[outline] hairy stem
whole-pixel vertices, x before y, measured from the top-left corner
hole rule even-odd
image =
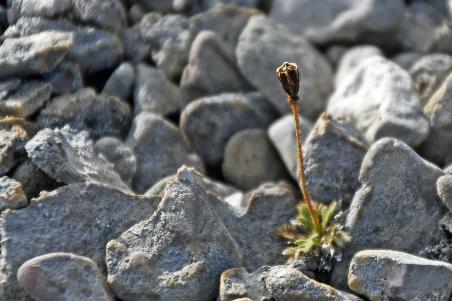
[[[299,106],[298,104],[299,98],[295,99],[289,96],[289,101],[295,124],[296,135],[297,149],[298,171],[299,185],[302,191],[304,200],[307,205],[314,225],[317,233],[320,234],[323,232],[321,227],[318,212],[314,208],[312,200],[307,186],[305,174],[304,158],[303,154],[302,145],[302,139],[301,128],[299,122]]]

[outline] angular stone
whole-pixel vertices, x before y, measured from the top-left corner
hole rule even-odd
[[[101,156],[108,161],[113,164],[115,170],[127,184],[131,185],[134,176],[137,168],[137,164],[135,155],[131,149],[124,143],[120,140],[114,137],[104,137],[95,142],[94,148],[96,152]]]
[[[250,86],[247,81],[241,74],[232,56],[231,58],[219,39],[213,32],[207,31],[202,31],[196,37],[193,42],[190,52],[188,63],[182,74],[181,82],[181,86],[183,93],[183,98],[184,106],[190,102],[204,96],[213,95],[225,92],[238,92],[251,90]]]
[[[137,76],[135,84],[134,99],[134,114],[137,115],[142,112],[152,112],[159,115],[166,115],[177,112],[179,110],[181,102],[181,93],[180,88],[168,80],[161,70],[153,67],[150,67],[144,64],[140,64],[137,68]]]
[[[117,67],[106,83],[103,88],[102,93],[111,95],[116,96],[123,100],[128,100],[132,93],[133,88],[135,79],[135,73],[134,66],[127,62],[126,62]]]
[[[284,25],[295,34],[303,35],[313,42],[321,44],[336,41],[345,41],[354,42],[358,39],[388,35],[388,32],[394,32],[402,22],[406,10],[404,1],[400,0],[389,1],[361,0],[331,0],[321,1],[299,0],[275,0],[270,14],[273,19]],[[380,17],[384,14],[384,18]]]
[[[276,151],[268,138],[265,130],[261,129],[250,129],[239,132],[233,136],[229,140],[225,148],[224,160],[222,166],[223,175],[226,181],[243,190],[248,190],[256,187],[263,182],[275,181],[287,178],[288,174]]]
[[[69,252],[88,257],[102,267],[105,259],[105,246],[109,240],[118,236],[130,227],[152,215],[157,206],[159,200],[155,198],[147,198],[130,195],[102,185],[92,183],[88,184],[71,184],[42,195],[25,208],[18,210],[6,210],[1,216],[1,228],[2,238],[0,268],[0,276],[2,280],[0,284],[0,299],[22,301],[29,300],[23,290],[19,288],[16,274],[19,267],[26,261],[34,257],[53,252]]]
[[[57,188],[58,186],[57,182],[53,179],[48,176],[28,159],[16,166],[12,175],[12,178],[22,184],[22,188],[25,193],[29,199],[36,197],[40,194],[41,191],[51,191]]]
[[[72,0],[9,0],[10,6],[8,10],[9,20],[9,24],[14,24],[19,17],[45,17],[52,18],[60,16],[68,12],[72,7]]]
[[[367,140],[373,142],[383,137],[393,137],[399,139],[412,146],[417,146],[427,138],[429,130],[429,123],[423,112],[419,101],[412,88],[413,83],[409,74],[397,65],[382,57],[371,57],[352,70],[351,74],[344,79],[329,100],[327,110],[334,118],[343,120],[351,123],[364,133]]]
[[[423,156],[428,159],[439,164],[449,163],[452,161],[452,157],[450,154],[450,149],[452,146],[452,132],[451,128],[452,108],[452,76],[450,73],[424,107],[424,111],[430,121],[431,127],[430,133],[428,137],[424,142],[420,150]]]
[[[344,249],[342,262],[337,263],[333,271],[333,283],[344,288],[346,271],[353,255],[360,250],[375,248],[384,248],[401,251],[415,253],[420,251],[428,245],[439,241],[441,234],[438,223],[446,210],[437,196],[436,187],[436,180],[444,174],[441,169],[423,159],[414,151],[401,141],[391,138],[384,138],[372,145],[364,158],[360,173],[361,188],[356,192],[351,204],[346,221],[346,225],[352,238],[350,244]]]
[[[450,72],[452,69],[452,56],[444,54],[433,54],[424,56],[415,62],[409,70],[414,82],[414,86],[417,94],[422,105],[427,104],[430,98],[438,88]]]
[[[294,121],[292,114],[281,117],[272,123],[268,130],[268,135],[271,141],[277,150],[287,169],[294,179],[298,180],[297,173],[297,150],[295,134]],[[307,138],[312,128],[312,123],[305,118],[300,116],[299,119],[303,142]]]
[[[137,171],[134,178],[133,185],[136,192],[143,193],[155,184],[159,180],[176,172],[178,168],[184,164],[196,167],[199,171],[203,171],[203,164],[197,155],[191,152],[190,148],[185,141],[179,129],[169,122],[157,115],[148,112],[144,112],[135,117],[126,144],[132,149],[136,156],[137,162]]]
[[[91,24],[100,28],[117,32],[121,30],[127,24],[127,18],[125,9],[123,3],[119,0],[73,0],[73,10],[76,20],[84,24]]]
[[[129,187],[125,184],[109,162],[97,156],[94,151],[93,143],[89,138],[86,132],[77,132],[67,126],[62,129],[45,129],[36,134],[25,146],[28,155],[32,162],[42,170],[50,177],[60,182],[69,184],[83,182],[96,182],[126,191],[130,191]]]
[[[452,290],[452,265],[441,261],[437,261],[429,260],[409,254],[390,250],[366,250],[357,253],[353,258],[350,267],[348,275],[348,283],[351,289],[357,293],[366,297],[371,301],[382,300],[449,300]]]
[[[216,96],[208,97],[197,100],[189,104],[183,111],[181,115],[180,127],[183,132],[190,143],[206,164],[214,166],[219,166],[222,161],[225,147],[229,139],[235,134],[242,130],[253,128],[266,128],[273,118],[273,115],[259,110],[259,106],[265,102],[259,94],[253,93],[248,94],[223,94]]]
[[[275,68],[285,61],[298,63],[302,74],[302,79],[300,89],[303,97],[304,107],[302,114],[314,119],[324,108],[328,95],[331,91],[333,78],[331,67],[326,59],[302,37],[289,34],[285,29],[263,16],[252,16],[240,36],[236,52],[238,64],[242,72],[249,82],[257,88],[264,96],[270,100],[280,113],[284,113],[290,110],[286,100],[287,96],[279,83],[275,78]]]
[[[244,268],[237,268],[228,270],[222,273],[220,283],[219,301],[246,300],[278,300],[295,301],[299,300],[308,301],[359,301],[361,299],[348,293],[337,290],[325,284],[323,284],[309,278],[300,271],[294,268],[287,266],[265,266],[260,268],[252,273],[248,273]]]
[[[151,218],[137,224],[124,233],[119,238],[110,241],[107,245],[106,261],[108,269],[108,281],[113,291],[117,297],[125,301],[137,301],[154,299],[169,300],[211,300],[216,297],[220,275],[225,270],[239,264],[240,254],[234,241],[212,207],[212,202],[220,202],[213,195],[209,195],[202,186],[202,180],[200,176],[185,167],[178,171],[176,179],[167,186],[165,194],[157,210]]]
[[[52,72],[46,75],[45,78],[48,84],[50,84],[52,88],[52,92],[59,95],[61,94],[74,93],[79,90],[83,88],[83,79],[80,68],[78,64],[72,63],[63,62]]]
[[[42,110],[37,117],[37,123],[43,127],[53,128],[57,127],[61,127],[68,123],[73,129],[82,130],[88,130],[93,139],[97,139],[106,136],[124,137],[128,131],[131,121],[131,110],[129,105],[125,102],[116,97],[102,94],[98,94],[91,88],[85,88],[73,94],[67,94],[56,97],[47,103],[46,107]]]
[[[0,177],[0,212],[6,209],[10,208],[12,209],[24,207],[28,204],[28,199],[23,190],[21,183],[17,181],[6,176]]]
[[[75,300],[98,301],[113,301],[114,298],[110,292],[105,279],[97,265],[89,258],[70,253],[50,253],[45,255],[39,256],[31,259],[22,264],[18,270],[17,276],[19,284],[35,301],[59,300]]]
[[[17,38],[6,38],[0,47],[0,68],[2,71],[0,77],[26,76],[45,73],[53,70],[64,58],[74,45],[74,36],[68,33],[53,31],[49,31],[25,37]]]
[[[21,117],[27,117],[34,114],[36,112],[49,100],[52,92],[52,88],[50,85],[40,81],[31,80],[29,81],[23,81],[4,97],[0,97],[0,114],[3,114]]]
[[[328,114],[324,113],[320,117],[304,143],[305,167],[305,173],[309,190],[314,200],[321,202],[329,203],[334,200],[342,202],[347,208],[355,192],[360,186],[358,177],[362,161],[367,151],[368,145],[361,133],[352,126],[342,124],[333,119]]]

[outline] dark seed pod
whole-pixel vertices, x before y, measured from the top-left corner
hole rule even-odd
[[[285,92],[289,95],[290,101],[294,101],[298,100],[298,96],[300,84],[300,76],[297,65],[293,63],[284,62],[281,66],[277,68],[276,72],[279,80],[280,81]]]

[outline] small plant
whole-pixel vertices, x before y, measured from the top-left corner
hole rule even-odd
[[[336,203],[332,202],[329,206],[314,202],[311,198],[306,182],[302,142],[301,130],[299,122],[299,98],[300,75],[296,64],[286,62],[276,70],[278,78],[281,83],[283,88],[288,95],[287,99],[291,109],[295,123],[295,127],[297,147],[297,170],[299,183],[303,196],[304,202],[297,205],[298,214],[294,223],[283,226],[276,231],[278,235],[288,240],[289,247],[284,250],[283,254],[291,260],[299,259],[302,256],[310,254],[317,255],[323,254],[322,250],[327,250],[328,256],[333,252],[334,254],[335,247],[343,247],[350,239],[349,235],[335,222],[334,217],[336,213]]]

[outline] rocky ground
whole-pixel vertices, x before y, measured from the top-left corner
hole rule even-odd
[[[427,301],[452,300],[452,144],[452,1],[440,0],[8,0],[0,0],[0,301],[73,301],[282,300],[402,300]],[[312,258],[287,263],[281,254],[286,242],[275,235],[274,230],[294,218],[300,194],[296,184],[295,126],[283,91],[274,71],[284,61],[297,63],[301,70],[301,121],[309,189],[314,199],[325,204],[337,200],[343,209],[343,221],[353,240],[336,257],[337,262],[322,263]]]

